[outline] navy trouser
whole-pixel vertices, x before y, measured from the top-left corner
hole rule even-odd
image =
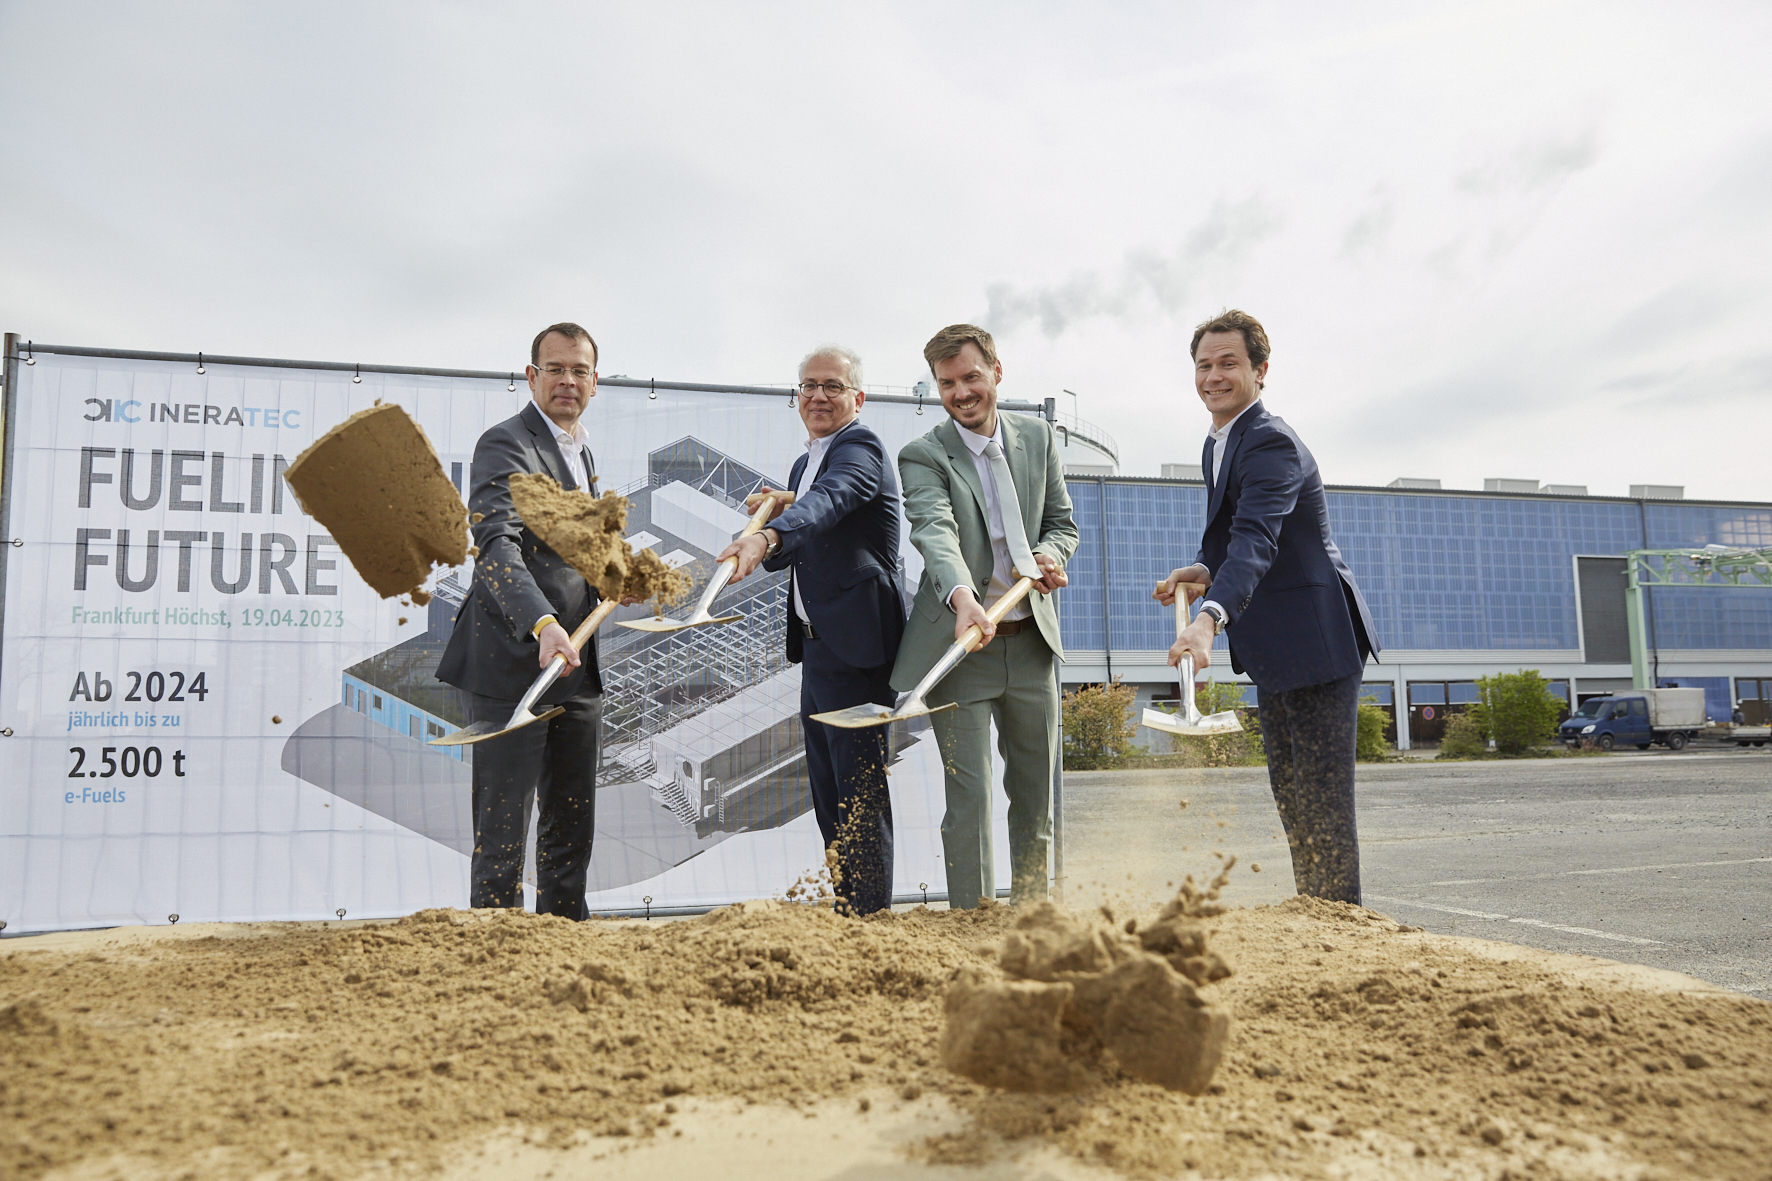
[[[1361,675],[1357,673],[1338,680],[1279,692],[1259,691],[1259,715],[1268,758],[1270,784],[1290,847],[1297,893],[1359,905],[1361,898],[1358,842],[1355,812],[1355,756]]]
[[[511,908],[522,905],[521,880],[532,800],[539,810],[536,852],[537,912],[581,920],[587,916],[586,886],[594,832],[595,774],[598,765],[602,695],[585,695],[562,702],[563,714],[477,744],[473,751],[472,795],[475,841],[471,862],[471,907]],[[507,722],[518,703],[467,693],[471,721]]]
[[[848,912],[863,915],[890,907],[893,881],[893,825],[887,775],[889,726],[848,729],[813,721],[810,715],[870,703],[892,707],[898,695],[890,686],[891,663],[872,669],[857,669],[840,660],[822,639],[806,638],[802,654],[801,718],[815,815],[826,847],[836,844],[841,879],[837,892]]]

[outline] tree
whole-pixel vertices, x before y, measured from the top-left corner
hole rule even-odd
[[[1476,683],[1479,698],[1467,711],[1479,733],[1493,741],[1498,754],[1517,755],[1545,746],[1554,739],[1563,701],[1550,692],[1548,684],[1536,669],[1479,678]]]
[[[1389,758],[1390,746],[1383,733],[1389,721],[1388,716],[1371,694],[1362,696],[1358,709],[1356,748],[1356,761],[1381,762]]]
[[[1064,762],[1066,767],[1076,769],[1112,766],[1126,756],[1138,728],[1131,711],[1137,694],[1117,678],[1109,685],[1092,685],[1064,694],[1061,705]]]

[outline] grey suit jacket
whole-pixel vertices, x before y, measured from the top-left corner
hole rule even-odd
[[[600,599],[599,592],[520,521],[513,507],[507,478],[514,472],[547,473],[569,491],[578,487],[560,452],[551,426],[532,401],[517,415],[486,430],[478,441],[471,467],[470,511],[481,516],[472,529],[478,553],[470,592],[459,610],[437,672],[438,679],[475,694],[507,700],[517,700],[540,672],[533,627],[544,615],[553,614],[569,632],[581,624]],[[602,691],[595,636],[587,643],[580,668],[560,678],[540,700],[548,704]],[[588,448],[582,452],[594,495],[597,483],[593,457]]]
[[[924,569],[894,669],[892,686],[902,691],[913,687],[953,642],[954,616],[946,601],[955,586],[968,584],[982,603],[994,564],[982,483],[957,426],[949,419],[905,447],[898,458],[911,542],[923,557]],[[1043,419],[1018,414],[1002,413],[1006,455],[1030,546],[1066,565],[1077,548],[1079,537],[1051,428]],[[1056,605],[1051,596],[1031,592],[1032,615],[1049,647],[1062,659],[1063,651]]]

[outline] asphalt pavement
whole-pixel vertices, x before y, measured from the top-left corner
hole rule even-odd
[[[1492,939],[1670,969],[1772,1000],[1772,750],[1709,747],[1681,752],[1626,753],[1549,759],[1469,762],[1408,761],[1359,767],[1358,806],[1365,905],[1434,932]],[[1167,896],[1182,873],[1208,878],[1221,863],[1214,853],[1239,857],[1224,898],[1239,905],[1278,901],[1293,893],[1289,857],[1262,767],[1194,771],[1066,772],[1063,817],[1063,895],[1069,903],[1143,906]]]

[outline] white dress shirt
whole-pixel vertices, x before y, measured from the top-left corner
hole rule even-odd
[[[1209,431],[1209,438],[1213,443],[1212,475],[1213,487],[1217,487],[1225,454],[1228,446],[1228,437],[1235,424],[1256,403],[1252,402],[1221,428]]]
[[[824,460],[837,437],[859,420],[858,416],[834,432],[821,438],[809,438],[805,445],[807,452],[807,463],[794,489],[797,503],[809,491]],[[795,613],[802,622],[808,624],[812,622],[798,591],[797,578],[790,572],[790,597]]]
[[[1219,485],[1223,462],[1228,446],[1228,437],[1236,422],[1256,403],[1252,402],[1221,428],[1209,431],[1209,437],[1213,446],[1212,469],[1212,486],[1216,489]],[[1224,607],[1212,598],[1205,598],[1201,604],[1201,608],[1210,603],[1222,611]]]
[[[994,439],[1006,455],[1008,450],[1005,440],[1002,415],[999,414],[995,435],[981,435],[955,423],[959,435],[970,453],[985,494],[987,523],[993,554],[993,567],[984,602],[986,607],[995,602],[1015,584],[1011,574],[1013,565],[1007,546],[1005,529],[998,492],[990,461],[984,454],[986,448]],[[1025,599],[1003,617],[1007,622],[1031,617],[1031,608]],[[1039,577],[1037,569],[1031,576]],[[952,590],[948,602],[951,608]]]
[[[588,446],[588,435],[580,420],[575,420],[569,433],[551,418],[548,422],[569,472],[575,480],[578,489],[587,493],[591,491],[589,478],[582,450]]]

